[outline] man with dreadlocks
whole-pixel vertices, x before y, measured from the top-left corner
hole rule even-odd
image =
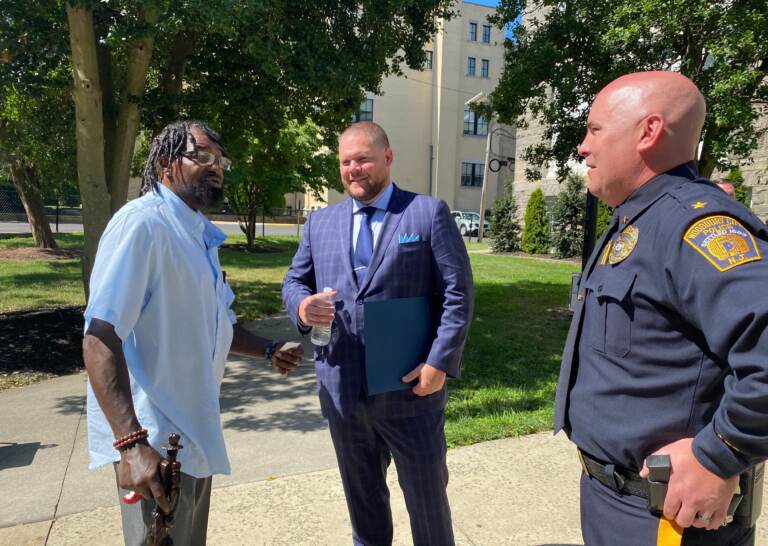
[[[223,174],[232,165],[217,133],[198,120],[171,123],[153,140],[143,177],[143,196],[125,205],[114,215],[101,238],[90,282],[90,297],[85,313],[84,359],[88,373],[88,430],[91,468],[114,462],[120,495],[132,490],[144,497],[140,504],[121,506],[125,544],[145,545],[155,503],[166,512],[170,505],[158,476],[159,450],[172,432],[179,432],[183,448],[178,455],[183,474],[171,537],[176,545],[205,544],[212,475],[230,473],[220,419],[219,390],[229,349],[245,355],[265,357],[276,371],[285,374],[298,365],[302,349],[258,337],[237,325],[230,307],[234,297],[219,263],[218,248],[227,237],[198,210],[219,203],[223,194]]]

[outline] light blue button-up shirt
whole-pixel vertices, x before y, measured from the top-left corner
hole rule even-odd
[[[123,344],[135,410],[141,426],[149,431],[149,443],[160,452],[171,432],[180,433],[183,447],[178,456],[183,472],[198,478],[230,472],[220,418],[219,394],[226,359],[232,340],[235,317],[230,308],[234,295],[223,279],[217,249],[227,236],[201,213],[190,208],[167,187],[159,185],[159,193],[151,192],[123,206],[110,221],[101,239],[90,281],[90,297],[85,313],[86,330],[92,318],[112,323]],[[87,415],[91,469],[119,460],[119,453],[112,446],[114,435],[88,383],[87,392]]]
[[[393,184],[390,182],[387,187],[377,199],[370,205],[377,209],[373,214],[371,218],[371,226],[373,237],[373,249],[377,248],[376,247],[383,222],[393,191]],[[352,204],[353,219],[352,252],[353,257],[364,215],[360,210],[367,205],[353,199]]]

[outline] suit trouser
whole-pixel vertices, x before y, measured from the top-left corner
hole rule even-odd
[[[447,496],[448,471],[446,463],[446,443],[444,433],[444,414],[442,410],[413,417],[399,418],[385,418],[371,415],[365,403],[359,403],[353,417],[345,418],[334,416],[329,418],[329,426],[338,462],[353,530],[353,542],[355,546],[387,546],[392,544],[393,530],[386,475],[390,461],[393,457],[409,514],[414,546],[454,546],[450,509]]]
[[[206,544],[207,527],[210,503],[212,477],[198,478],[182,473],[180,487],[180,496],[174,515],[174,525],[171,531],[171,537],[175,546],[202,546]],[[121,515],[124,539],[126,546],[145,546],[148,542],[148,533],[152,520],[151,515],[155,507],[154,500],[143,500],[130,506],[120,502]],[[118,486],[118,493],[120,497],[129,492]]]
[[[648,511],[646,499],[632,495],[622,495],[596,480],[582,473],[580,489],[581,525],[585,546],[752,546],[754,542],[754,527],[749,529],[732,524],[714,531],[696,528],[681,529],[666,519],[654,516]]]

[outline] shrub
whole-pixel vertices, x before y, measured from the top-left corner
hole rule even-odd
[[[596,228],[596,238],[600,238],[601,234],[609,228],[613,214],[613,208],[610,207],[603,202],[598,200],[598,206]]]
[[[522,249],[526,252],[534,254],[545,254],[550,252],[550,230],[544,197],[544,195],[541,189],[537,189],[531,195],[526,208],[522,241]]]
[[[750,209],[750,197],[748,188],[744,184],[744,179],[739,167],[736,167],[731,170],[726,178],[734,187],[735,191],[735,196],[737,200]]]
[[[493,252],[511,252],[520,250],[520,227],[516,218],[517,210],[517,205],[514,196],[513,185],[511,179],[505,184],[504,194],[494,202],[491,215],[491,228],[493,235],[491,246]]]
[[[557,256],[561,258],[566,258],[579,255],[582,251],[584,235],[584,221],[586,205],[586,196],[585,189],[582,179],[575,175],[570,175],[566,180],[565,188],[558,194],[553,211],[553,242]]]

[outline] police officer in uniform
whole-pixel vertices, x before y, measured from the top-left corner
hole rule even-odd
[[[711,545],[753,545],[754,523],[727,523],[727,511],[742,474],[768,457],[768,238],[765,224],[708,180],[699,177],[694,163],[706,109],[703,97],[692,82],[676,72],[642,72],[620,77],[600,91],[589,112],[587,133],[578,150],[588,167],[589,191],[615,209],[612,224],[600,240],[582,273],[574,316],[565,346],[555,410],[555,433],[563,428],[578,448],[584,471],[580,485],[582,531],[586,546]],[[672,466],[661,518],[649,512],[645,460],[651,454],[668,454]]]

